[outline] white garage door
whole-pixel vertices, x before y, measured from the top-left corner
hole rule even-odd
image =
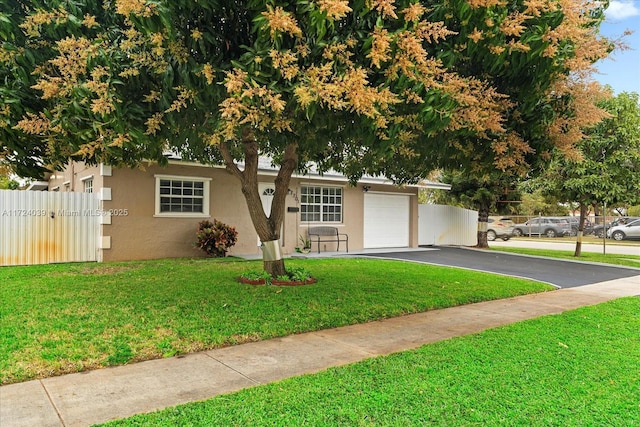
[[[410,195],[394,195],[388,194],[366,193],[364,196],[364,248],[371,248],[398,247],[409,247]]]

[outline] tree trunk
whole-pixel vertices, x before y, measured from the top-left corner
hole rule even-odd
[[[586,218],[587,208],[585,204],[581,202],[580,205],[580,213],[575,251],[574,254],[575,257],[580,257],[581,255],[582,240],[584,232],[584,223]]]
[[[286,270],[285,266],[284,259],[273,261],[263,261],[263,269],[268,272],[271,277],[275,278],[286,275]]]
[[[258,187],[258,163],[259,157],[258,144],[249,128],[244,128],[242,136],[242,143],[244,148],[245,160],[244,170],[240,170],[235,163],[228,147],[222,142],[219,147],[228,171],[240,180],[242,192],[245,198],[251,219],[255,229],[265,249],[269,246],[269,250],[263,250],[263,269],[273,277],[281,276],[286,274],[285,262],[280,253],[280,232],[285,215],[286,197],[288,193],[291,177],[297,166],[297,144],[286,145],[279,171],[274,181],[275,189],[271,210],[268,217],[264,210]]]
[[[600,206],[597,204],[595,203],[591,206],[593,207],[594,215],[595,218],[594,225],[596,224],[600,224],[601,223]]]
[[[489,210],[489,204],[482,202],[479,203],[478,216],[477,247],[480,248],[489,248],[487,237],[488,222]]]

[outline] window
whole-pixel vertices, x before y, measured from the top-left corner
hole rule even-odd
[[[301,189],[301,220],[304,222],[342,222],[342,209],[343,189],[340,187],[327,187],[303,186]]]
[[[84,192],[89,193],[93,193],[93,178],[84,180]]]
[[[210,178],[169,176],[165,175],[156,175],[156,216],[209,217],[209,186]]]

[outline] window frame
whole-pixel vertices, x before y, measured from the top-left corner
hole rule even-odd
[[[93,175],[91,175],[80,179],[83,184],[83,192],[88,193],[93,193],[94,187],[94,179]]]
[[[206,218],[210,217],[210,186],[211,178],[196,176],[170,175],[162,175],[158,174],[154,175],[155,181],[155,210],[154,217],[179,218]],[[203,212],[161,212],[161,199],[162,195],[160,194],[161,182],[162,180],[189,182],[199,182],[203,184],[202,207]],[[197,197],[187,195],[186,198],[195,198]],[[185,198],[184,194],[179,197]]]
[[[336,186],[312,184],[302,184],[300,187],[300,219],[302,223],[309,224],[315,223],[322,224],[344,224],[344,186]],[[320,189],[320,203],[305,203],[302,201],[304,197],[310,195],[304,193],[304,188],[309,188]],[[304,216],[316,213],[314,212],[303,212],[303,205],[310,206],[319,206],[319,220],[310,220],[304,219]],[[324,203],[324,197],[335,197],[337,194],[325,194],[324,190],[332,190],[340,192],[340,204],[338,205],[334,203]],[[339,213],[325,211],[325,208],[340,206]],[[324,220],[325,215],[339,215],[339,220]]]

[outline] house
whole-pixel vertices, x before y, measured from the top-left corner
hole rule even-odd
[[[65,170],[52,173],[48,180],[48,191],[96,193],[99,203],[98,261],[136,260],[173,257],[192,257],[204,255],[193,246],[197,225],[202,220],[215,218],[237,229],[238,243],[230,249],[230,255],[260,255],[260,243],[249,216],[248,209],[238,181],[222,167],[198,164],[173,158],[166,167],[150,164],[137,169],[117,168],[106,165],[89,166],[83,163],[71,163]],[[308,228],[317,225],[328,225],[338,227],[340,233],[348,234],[350,251],[366,248],[418,247],[418,186],[397,187],[384,178],[364,178],[355,186],[350,185],[345,177],[338,174],[319,174],[312,171],[307,175],[293,175],[286,203],[287,207],[280,239],[282,254],[291,254],[300,243],[300,236],[306,237]],[[259,189],[265,210],[270,210],[276,172],[268,160],[261,160],[259,171]],[[335,243],[322,243],[321,251],[336,251]],[[429,182],[426,187],[448,189],[447,185]]]

